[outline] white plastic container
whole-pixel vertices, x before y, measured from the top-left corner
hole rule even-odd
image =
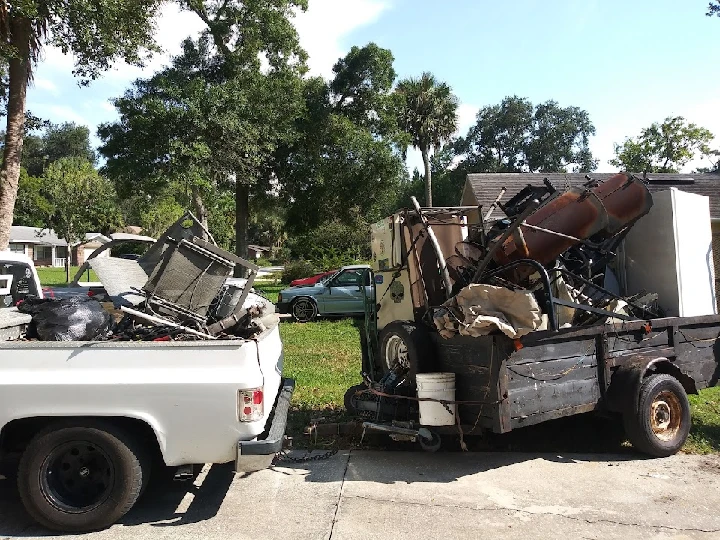
[[[416,377],[416,381],[418,398],[429,398],[437,400],[455,401],[455,373],[418,373]],[[433,426],[455,425],[456,421],[456,404],[450,403],[446,405],[433,401],[419,401],[420,425]]]

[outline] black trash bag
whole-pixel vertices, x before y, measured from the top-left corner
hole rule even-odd
[[[112,324],[112,318],[99,302],[90,297],[79,296],[60,300],[48,299],[27,299],[17,307],[20,312],[32,315],[32,322],[29,328],[28,337],[35,337],[43,341],[89,341],[101,339],[106,339]]]

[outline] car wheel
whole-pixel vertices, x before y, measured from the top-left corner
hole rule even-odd
[[[393,370],[402,375],[407,375],[409,380],[414,383],[416,373],[421,372],[427,364],[431,349],[431,344],[427,331],[422,327],[410,322],[392,322],[382,329],[379,336],[380,348],[380,357],[382,373],[386,374]]]
[[[132,437],[112,425],[98,422],[79,425],[57,425],[41,432],[32,439],[21,458],[18,474],[18,487],[21,499],[30,516],[47,528],[63,532],[90,532],[108,527],[127,513],[137,500],[149,473],[149,461],[143,447]]]
[[[302,297],[304,298],[299,298],[294,301],[291,307],[291,312],[292,316],[295,321],[303,323],[313,321],[317,316],[318,312],[316,304],[310,298]]]
[[[627,436],[637,450],[658,457],[666,457],[677,453],[686,441],[691,425],[690,405],[685,390],[679,381],[671,375],[663,374],[655,374],[644,380],[641,386],[636,409],[625,414],[624,421]]]

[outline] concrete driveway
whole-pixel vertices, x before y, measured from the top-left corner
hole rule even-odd
[[[271,469],[233,479],[229,466],[206,467],[193,484],[155,483],[121,524],[88,536],[95,540],[156,539],[253,539],[449,539],[608,538],[612,539],[653,538],[720,538],[720,456],[676,456],[665,459],[642,459],[633,454],[620,456],[501,453],[421,453],[356,451],[341,453],[328,460],[296,464],[282,463]],[[47,535],[26,517],[11,480],[0,480],[0,538],[33,538]]]

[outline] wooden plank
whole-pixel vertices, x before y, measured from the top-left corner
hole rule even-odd
[[[600,397],[599,389],[596,377],[591,379],[541,384],[534,385],[512,390],[509,395],[511,412],[512,419],[583,405],[596,404]]]
[[[597,380],[598,376],[597,366],[593,360],[584,363],[582,358],[578,358],[574,363],[563,361],[564,369],[560,369],[561,365],[549,369],[539,365],[534,367],[534,369],[528,369],[528,365],[507,367],[509,379],[508,387],[510,396],[516,390],[529,386],[544,385],[562,382],[591,379]]]
[[[598,405],[593,403],[563,408],[527,416],[515,418],[512,419],[512,428],[515,429],[543,422],[577,414],[590,412],[597,409]]]
[[[660,331],[653,331],[643,337],[639,340],[635,339],[634,336],[625,334],[617,334],[607,333],[608,351],[611,355],[616,352],[621,351],[631,350],[655,347],[667,346],[669,343],[669,333],[665,330]]]
[[[552,342],[548,341],[540,345],[525,346],[518,351],[512,353],[508,361],[514,365],[518,365],[530,362],[537,362],[567,358],[572,358],[589,354],[594,354],[595,346],[595,338],[589,338],[575,339],[567,341],[561,340]]]

